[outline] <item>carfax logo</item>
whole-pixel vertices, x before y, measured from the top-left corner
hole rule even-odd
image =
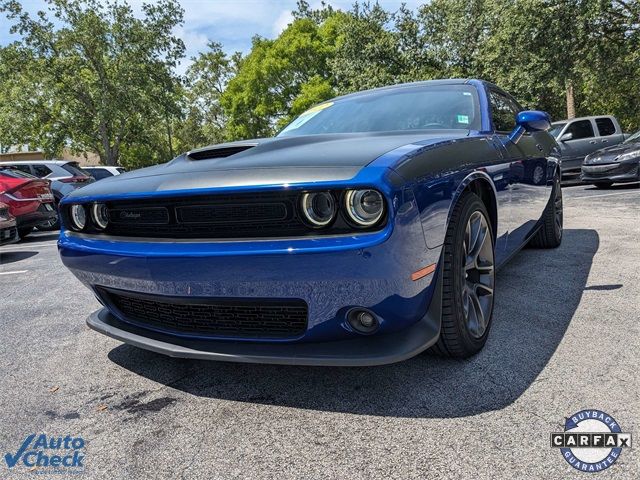
[[[70,473],[84,470],[84,457],[85,441],[80,437],[72,437],[68,435],[64,437],[31,434],[26,437],[15,453],[7,452],[4,457],[7,465],[10,469],[22,465],[40,471],[63,470]]]
[[[631,447],[631,433],[623,433],[618,423],[607,413],[597,410],[583,410],[567,418],[565,422],[565,432],[551,434],[551,447],[559,448],[566,461],[577,470],[585,472],[596,472],[604,470],[614,464],[625,447]]]

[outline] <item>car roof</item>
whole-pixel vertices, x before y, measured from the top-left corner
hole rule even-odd
[[[25,160],[19,161],[1,160],[0,164],[15,165],[44,164],[59,165],[63,165],[69,163],[74,163],[74,160]]]
[[[554,121],[553,123],[563,123],[570,122],[578,120],[593,120],[599,118],[606,118],[615,119],[615,117],[611,115],[593,115],[591,116],[575,117],[575,118],[559,120]]]
[[[470,84],[475,81],[484,84],[485,86],[494,88],[501,91],[503,90],[491,83],[484,80],[476,79],[453,78],[451,79],[444,79],[420,81],[404,83],[380,87],[372,89],[360,91],[333,98],[331,101],[338,101],[379,92],[393,91],[424,86],[445,85],[461,85]]]

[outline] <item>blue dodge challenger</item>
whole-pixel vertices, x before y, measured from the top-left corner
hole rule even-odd
[[[556,248],[562,240],[562,197],[557,142],[546,132],[551,121],[544,111],[524,111],[512,97],[494,85],[480,80],[440,80],[397,85],[338,97],[307,110],[273,138],[239,141],[193,150],[163,164],[103,180],[71,193],[61,203],[62,228],[58,245],[63,262],[104,306],[86,320],[91,328],[126,343],[171,356],[230,361],[317,365],[373,365],[401,361],[428,349],[442,355],[465,358],[479,351],[488,339],[494,304],[496,270],[526,244],[541,248]]]

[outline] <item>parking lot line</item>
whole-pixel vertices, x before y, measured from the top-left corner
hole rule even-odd
[[[28,270],[18,270],[18,271],[0,272],[0,275],[6,275],[19,274],[28,272]]]
[[[19,250],[25,250],[23,249],[31,250],[35,248],[52,246],[56,246],[58,242],[54,242],[50,243],[38,243],[20,244],[13,246],[7,246],[5,250],[0,250],[0,253],[8,253],[12,251]]]

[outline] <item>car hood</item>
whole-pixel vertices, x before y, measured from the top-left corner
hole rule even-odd
[[[628,144],[621,144],[601,149],[590,154],[585,160],[585,164],[589,164],[610,163],[617,160],[615,159],[624,154],[635,152],[640,156],[640,143],[632,143]]]
[[[423,146],[470,135],[468,130],[442,130],[364,134],[331,134],[259,139],[225,143],[191,151],[174,159],[168,163],[129,172],[93,183],[70,194],[69,198],[151,192],[255,185],[346,180],[354,177],[358,171],[382,155],[401,146],[418,142]]]

